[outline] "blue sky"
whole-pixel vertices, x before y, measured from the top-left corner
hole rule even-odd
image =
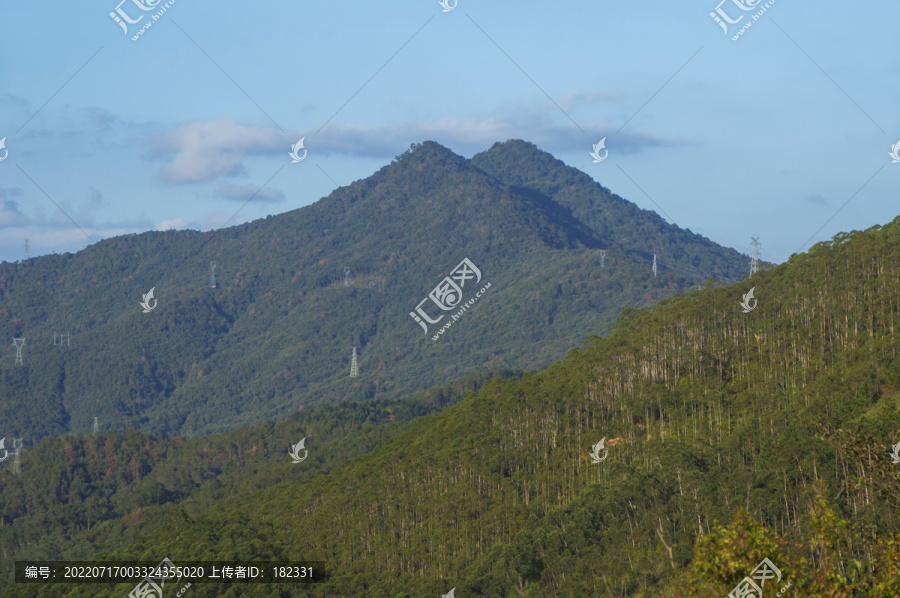
[[[210,230],[302,207],[357,179],[367,177],[415,142],[434,140],[467,157],[513,137],[529,140],[622,196],[716,242],[748,253],[751,235],[760,238],[762,259],[777,262],[837,233],[889,222],[899,213],[900,166],[887,155],[900,138],[900,60],[894,23],[900,21],[900,4],[794,3],[777,0],[735,41],[731,37],[766,4],[766,0],[727,0],[718,7],[733,20],[743,16],[726,34],[710,16],[719,0],[675,2],[481,2],[462,0],[448,13],[434,0],[379,2],[276,2],[218,3],[177,0],[134,42],[131,38],[166,2],[146,12],[136,5],[159,0],[127,0],[118,7],[133,20],[145,16],[126,33],[110,16],[120,0],[98,0],[79,6],[64,2],[4,3],[0,10],[0,130],[8,153],[0,165],[0,260],[19,260],[28,237],[32,256],[81,249],[86,243],[125,233],[181,228]],[[604,136],[609,158],[595,165],[588,151]],[[293,165],[287,153],[305,135],[306,160]]]

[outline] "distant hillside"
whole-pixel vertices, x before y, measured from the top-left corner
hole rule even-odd
[[[100,551],[109,551],[130,544],[137,535],[168,526],[167,512],[174,505],[193,517],[279,482],[306,483],[349,459],[355,459],[409,427],[411,422],[458,402],[465,393],[476,391],[493,376],[510,377],[513,372],[483,372],[399,401],[373,400],[303,408],[286,421],[262,423],[221,434],[188,440],[178,437],[166,439],[145,436],[137,432],[45,439],[21,455],[21,475],[12,474],[10,459],[0,465],[0,588],[10,586],[15,560],[53,558],[65,560],[86,559]],[[283,468],[287,447],[304,438],[309,453],[303,467]]]
[[[15,347],[7,346],[0,359],[1,435],[23,437],[28,447],[43,437],[91,430],[96,415],[102,431],[133,429],[165,436],[220,432],[268,419],[283,420],[303,405],[333,404],[343,400],[397,399],[487,368],[537,369],[558,360],[592,334],[606,334],[623,307],[640,307],[697,287],[711,277],[733,283],[747,273],[747,258],[674,226],[620,198],[528,143],[510,140],[468,161],[432,141],[418,145],[368,178],[339,189],[309,207],[216,232],[157,232],[106,239],[74,255],[48,256],[0,266],[0,338],[25,337],[24,367],[14,366]],[[445,312],[427,297],[466,257],[482,274],[463,289],[462,303],[473,301],[478,290],[490,286],[436,341],[431,339],[462,307]],[[422,311],[433,319],[446,316],[426,333],[410,315],[423,300]],[[152,287],[158,304],[145,314],[138,303]],[[351,349],[356,346],[360,377],[349,378]],[[217,289],[209,288],[209,261],[216,260]],[[72,333],[69,344],[53,346],[54,333]],[[651,275],[652,254],[658,254],[658,277]],[[345,267],[351,268],[347,287],[340,282]]]
[[[438,414],[420,419],[373,450],[306,481],[284,481],[294,467],[282,455],[272,456],[285,475],[270,472],[272,483],[192,519],[175,507],[166,514],[166,525],[106,557],[187,560],[201,556],[251,559],[325,559],[333,576],[327,584],[305,589],[246,586],[240,596],[361,596],[384,598],[440,595],[455,586],[459,598],[529,596],[725,596],[765,557],[775,564],[784,578],[769,593],[790,582],[789,596],[897,596],[900,589],[900,469],[889,458],[890,445],[900,440],[900,342],[900,217],[889,225],[838,237],[738,285],[677,297],[649,311],[625,310],[615,332],[538,373],[504,381],[497,379]],[[595,465],[586,453],[605,437],[604,461]],[[758,303],[746,314],[738,303],[753,285]],[[223,588],[210,584],[190,589],[198,597],[221,595]],[[123,586],[96,588],[96,596],[122,595]],[[295,440],[285,436],[268,440],[273,446]]]
[[[545,203],[591,231],[591,236],[611,252],[639,256],[649,264],[656,252],[660,260],[661,268],[696,274],[703,283],[708,277],[731,281],[735,278],[731,268],[737,267],[740,275],[746,274],[746,259],[742,256],[735,265],[731,260],[710,260],[711,256],[717,254],[721,247],[709,240],[664,221],[654,212],[645,210],[599,186],[586,174],[576,169],[568,167],[548,153],[537,151],[533,145],[520,140],[497,144],[490,150],[472,157],[471,163],[478,168],[502,180],[506,185],[539,203]]]

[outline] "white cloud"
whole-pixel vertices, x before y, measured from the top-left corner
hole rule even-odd
[[[618,102],[625,99],[628,95],[623,92],[596,92],[590,93],[574,92],[566,95],[558,102],[559,106],[564,110],[569,111],[579,106],[583,105],[588,106],[593,104]]]
[[[27,214],[20,210],[19,202],[8,198],[22,196],[25,200],[25,205],[30,205],[27,199],[28,195],[18,188],[0,188],[0,254],[14,260],[19,259],[24,255],[24,240],[29,239],[31,257],[57,252],[76,251],[88,244],[107,238],[150,229],[150,223],[142,219],[130,219],[114,222],[102,222],[103,208],[108,205],[99,191],[91,189],[86,198],[78,202],[59,200],[59,208],[34,203]]]
[[[217,191],[217,195],[225,199],[237,201],[246,201],[252,199],[253,202],[273,203],[285,202],[285,194],[276,189],[268,188],[259,189],[256,185],[239,185],[228,183],[222,183]]]
[[[187,228],[188,224],[186,221],[180,218],[173,219],[161,222],[154,227],[155,230],[163,231],[172,230],[179,230]]]
[[[154,141],[158,151],[175,154],[171,164],[161,169],[158,175],[163,181],[173,183],[190,183],[214,180],[219,177],[236,175],[243,172],[242,160],[247,153],[272,153],[278,148],[283,148],[286,137],[279,129],[242,125],[231,119],[210,121],[193,121],[185,123],[172,130],[157,136]]]
[[[7,198],[14,196],[21,196],[23,191],[19,188],[0,188],[0,228],[4,228],[23,225],[28,221],[25,216],[19,209],[18,202]]]
[[[391,158],[405,151],[411,143],[432,140],[447,146],[460,154],[469,155],[488,149],[496,142],[511,139],[525,139],[552,153],[585,148],[602,137],[615,134],[616,127],[607,123],[583,122],[576,126],[552,105],[527,112],[508,110],[501,116],[446,117],[429,122],[373,125],[329,124],[316,134],[315,130],[284,132],[276,128],[245,125],[230,119],[187,122],[153,139],[155,148],[150,158],[172,156],[170,164],[159,170],[158,177],[164,181],[177,184],[202,182],[244,174],[244,158],[249,155],[271,155],[287,162],[291,145],[302,137],[311,159],[318,155],[336,154],[372,158]],[[668,141],[639,134],[625,132],[615,136],[617,151],[628,154],[650,147],[682,145],[682,141]],[[562,101],[569,106],[615,100],[616,94],[571,94]],[[219,188],[219,195],[228,199],[237,199],[241,186]],[[284,197],[268,191],[263,201],[281,201]]]

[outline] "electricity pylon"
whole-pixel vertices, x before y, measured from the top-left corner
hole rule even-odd
[[[758,271],[758,259],[759,253],[758,238],[751,238],[752,240],[751,262],[750,265],[750,276],[752,279],[752,275]]]
[[[21,460],[20,455],[23,442],[22,438],[17,439],[13,438],[13,448],[15,449],[14,458],[15,456],[13,470],[15,474],[19,474],[21,471]],[[15,444],[18,440],[18,446]]]
[[[16,352],[15,365],[19,366],[23,366],[22,352],[22,348],[25,343],[26,338],[17,338],[13,337],[13,344],[17,350]]]

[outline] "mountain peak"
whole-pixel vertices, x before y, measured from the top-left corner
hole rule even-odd
[[[554,164],[561,166],[565,166],[565,164],[546,151],[542,150],[535,144],[521,139],[511,139],[504,142],[497,142],[486,151],[480,153],[473,157],[472,161],[484,160],[511,159],[522,162],[533,163],[541,163],[547,166]]]
[[[460,156],[441,144],[431,140],[427,140],[420,143],[412,143],[408,149],[396,158],[395,164],[399,163],[404,164],[408,163],[420,167],[424,165],[428,166],[440,164],[446,166],[453,166],[457,168],[462,168],[467,167],[468,161],[464,157]]]

